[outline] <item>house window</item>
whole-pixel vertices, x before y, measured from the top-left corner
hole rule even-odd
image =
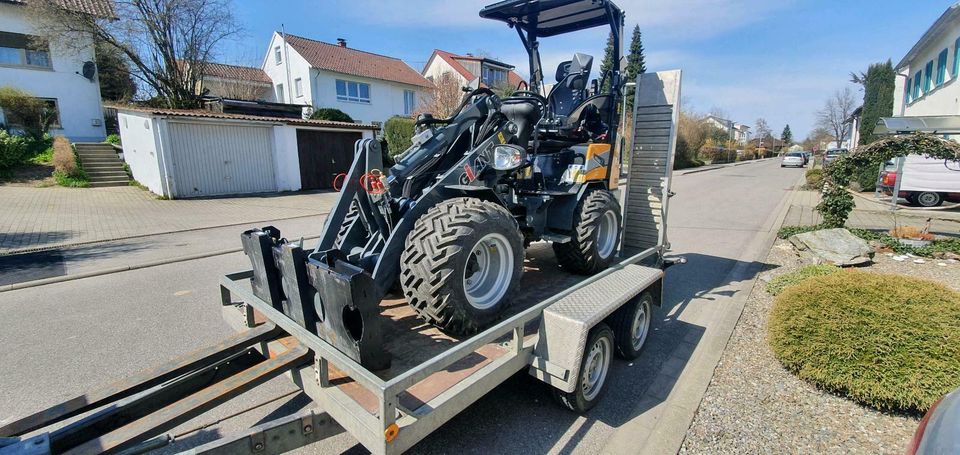
[[[50,120],[50,128],[55,129],[62,128],[59,111],[58,100],[53,98],[39,98],[46,106],[45,115],[49,116]],[[4,119],[8,127],[12,127],[23,128],[26,122],[21,118],[17,117],[14,113],[10,113],[4,112]]]
[[[911,100],[912,80],[909,78],[907,78],[905,87],[904,94],[905,103],[908,104],[912,101]]]
[[[507,74],[505,70],[488,66],[484,66],[482,74],[482,82],[488,86],[495,87],[506,84],[507,80]]]
[[[278,46],[274,48],[274,52],[275,64],[279,64],[278,65],[282,63],[282,55],[281,48]]]
[[[416,92],[409,90],[404,90],[404,115],[411,115],[416,108]]]
[[[960,73],[960,37],[955,41],[954,54],[954,62],[952,74],[952,78],[957,78]]]
[[[17,66],[40,68],[52,68],[48,44],[44,41],[36,37],[14,33],[0,32],[0,65]]]
[[[925,73],[923,81],[923,92],[926,93],[930,91],[933,87],[933,65],[934,63],[932,59],[926,65],[924,69]]]
[[[937,69],[936,84],[938,87],[944,84],[946,80],[946,75],[948,55],[948,50],[944,48],[940,54],[939,54],[937,62]]]
[[[337,99],[341,101],[364,103],[369,104],[370,102],[370,88],[369,84],[351,81],[339,80],[336,80],[336,87]]]
[[[914,78],[914,83],[912,99],[915,100],[921,97],[922,93],[922,72],[917,72]]]
[[[296,78],[294,81],[295,87],[294,86],[296,98],[297,97],[302,97],[303,95],[302,78]]]
[[[276,91],[276,97],[278,102],[281,103],[285,103],[285,95],[284,86],[281,82],[280,84],[277,84]]]

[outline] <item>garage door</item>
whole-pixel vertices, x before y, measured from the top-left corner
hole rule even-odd
[[[176,198],[267,192],[276,191],[276,185],[272,152],[272,128],[257,126],[178,122],[170,121],[169,126],[170,147],[165,148],[172,157],[173,193]]]
[[[347,172],[353,160],[355,142],[361,138],[362,134],[358,132],[335,132],[297,129],[298,151],[302,189],[332,189],[332,183],[337,174]]]

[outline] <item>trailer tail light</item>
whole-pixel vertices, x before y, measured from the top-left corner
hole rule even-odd
[[[895,186],[897,177],[897,173],[894,171],[886,171],[882,176],[882,186]]]
[[[395,423],[390,424],[384,431],[384,435],[385,441],[389,443],[396,439],[398,435],[399,431],[399,426]]]

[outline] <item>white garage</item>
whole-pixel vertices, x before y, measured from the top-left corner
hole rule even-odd
[[[171,198],[187,198],[297,190],[301,189],[303,172],[297,136],[307,131],[360,133],[355,137],[371,138],[379,126],[328,121],[259,117],[198,111],[119,109],[118,120],[122,143],[124,161],[129,165],[134,178],[153,192]]]

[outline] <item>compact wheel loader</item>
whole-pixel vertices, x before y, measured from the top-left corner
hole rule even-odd
[[[454,335],[472,334],[496,321],[509,305],[512,292],[521,281],[525,247],[536,241],[551,241],[560,266],[577,274],[593,274],[609,266],[617,253],[622,215],[615,191],[620,165],[613,151],[619,120],[617,107],[623,85],[616,67],[591,80],[593,57],[578,52],[555,69],[555,82],[548,91],[540,63],[538,39],[608,24],[613,32],[614,61],[618,61],[623,13],[611,2],[601,2],[584,14],[570,15],[544,1],[528,3],[509,1],[487,6],[479,16],[500,21],[515,29],[529,56],[531,81],[504,98],[485,87],[467,88],[461,104],[449,118],[418,115],[411,147],[396,156],[396,164],[385,169],[379,143],[369,139],[357,141],[354,160],[333,211],[328,215],[318,247],[308,253],[282,239],[275,228],[248,231],[243,234],[245,249],[254,266],[253,288],[257,294],[321,335],[373,366],[389,362],[379,356],[380,333],[376,328],[377,305],[386,293],[398,289],[423,319]],[[544,10],[539,15],[524,11],[533,5]],[[539,24],[526,24],[533,17]]]

